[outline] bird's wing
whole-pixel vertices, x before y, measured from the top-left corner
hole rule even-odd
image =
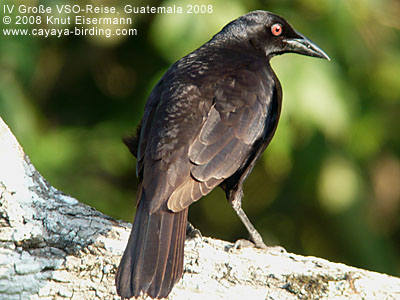
[[[197,132],[188,149],[189,161],[184,180],[180,180],[180,185],[174,190],[168,200],[168,208],[173,211],[180,211],[210,192],[213,188],[232,175],[245,164],[247,158],[252,151],[256,151],[253,147],[254,143],[265,134],[265,127],[268,120],[268,109],[274,89],[274,79],[265,66],[260,66],[260,62],[256,62],[226,77],[214,85],[214,95],[213,102],[202,124],[201,129]]]
[[[144,115],[142,121],[137,153],[137,171],[141,185],[141,191],[146,196],[140,198],[145,199],[148,211],[152,213],[157,212],[160,208],[166,209],[167,200],[174,190],[185,182],[190,176],[190,168],[191,164],[188,157],[189,145],[199,131],[212,104],[212,96],[208,89],[201,89],[189,81],[184,82],[179,76],[180,72],[173,67],[163,77],[153,90],[146,104]]]

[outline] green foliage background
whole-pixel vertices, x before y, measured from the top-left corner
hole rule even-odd
[[[296,29],[314,41],[331,56],[331,62],[290,54],[274,58],[272,64],[283,86],[284,102],[281,120],[275,137],[245,185],[244,208],[268,244],[278,244],[295,253],[324,257],[331,260],[400,276],[400,138],[400,3],[395,0],[364,1],[360,0],[255,0],[245,0],[94,1],[90,4],[122,6],[126,4],[141,5],[159,5],[214,4],[214,14],[192,15],[138,15],[133,17],[138,37],[111,38],[87,37],[41,38],[0,36],[0,115],[9,125],[38,169],[52,185],[111,216],[131,221],[134,215],[137,180],[135,176],[135,161],[121,142],[121,137],[133,132],[140,119],[146,99],[153,85],[173,62],[205,42],[225,24],[236,17],[255,9],[269,10],[286,17]],[[246,237],[246,232],[226,201],[222,191],[217,190],[191,207],[189,219],[203,234],[233,241]],[[31,5],[41,4],[50,5],[69,3],[61,0],[42,1],[18,1]],[[83,0],[78,3],[83,6],[89,0]],[[3,3],[17,4],[9,0]]]

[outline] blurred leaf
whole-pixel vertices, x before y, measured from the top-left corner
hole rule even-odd
[[[337,156],[332,156],[327,158],[322,167],[321,173],[320,175],[318,189],[321,203],[324,209],[331,213],[336,213],[341,212],[347,209],[356,202],[359,195],[360,183],[359,177],[353,165],[349,161]]]

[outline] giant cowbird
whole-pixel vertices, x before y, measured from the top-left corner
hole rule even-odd
[[[238,18],[228,24],[210,40],[172,65],[152,90],[145,107],[144,114],[135,137],[124,140],[137,159],[136,173],[139,178],[136,215],[130,237],[116,275],[117,292],[124,299],[144,293],[153,298],[165,298],[183,274],[183,256],[189,205],[219,186],[223,188],[230,203],[248,230],[251,239],[257,247],[266,248],[261,237],[250,222],[241,207],[242,185],[275,133],[281,110],[282,94],[280,82],[268,62],[273,56],[291,52],[328,59],[327,55],[313,43],[291,27],[285,19],[267,11],[254,11]]]

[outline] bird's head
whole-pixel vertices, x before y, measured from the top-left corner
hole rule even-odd
[[[269,12],[258,10],[242,16],[228,24],[221,30],[220,37],[226,41],[233,46],[238,42],[242,45],[244,45],[253,52],[270,58],[276,55],[287,53],[296,53],[308,56],[322,58],[330,60],[329,56],[315,44],[298,32],[283,18]]]

